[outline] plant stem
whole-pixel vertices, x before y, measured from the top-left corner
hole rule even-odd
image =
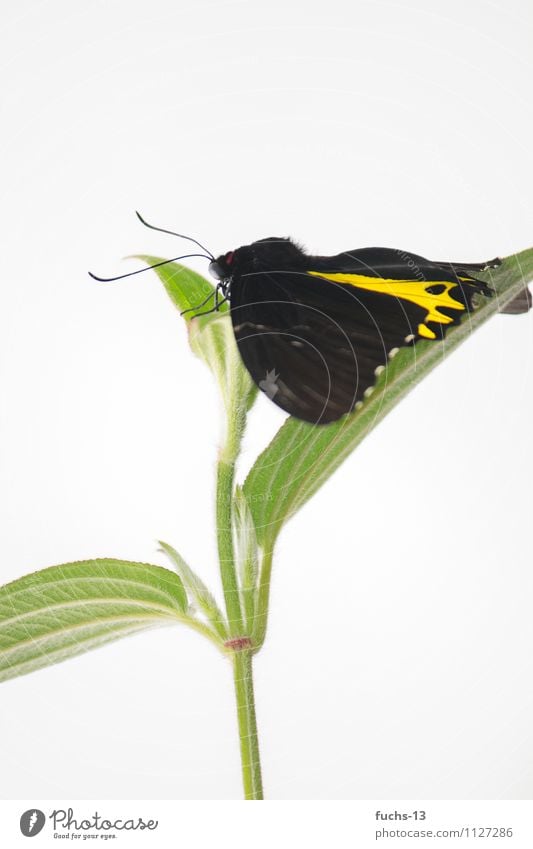
[[[252,651],[248,649],[233,652],[233,665],[240,743],[243,783],[246,800],[263,800],[263,795],[261,770],[254,697],[252,659]]]
[[[217,540],[221,575],[230,635],[242,635],[243,621],[235,564],[234,549],[232,533],[232,509],[234,470],[234,462],[228,462],[222,457],[218,461],[217,474],[216,517],[217,529]]]
[[[237,348],[234,344],[230,349],[235,365],[228,367],[229,380],[225,386],[224,394],[227,416],[225,440],[219,454],[217,469],[216,514],[218,553],[230,639],[224,644],[228,649],[233,642],[232,659],[237,708],[242,770],[245,799],[263,799],[254,697],[252,670],[252,642],[246,630],[243,595],[237,572],[233,538],[234,484],[236,462],[239,454],[248,411],[254,391],[253,385],[246,373],[240,366]]]

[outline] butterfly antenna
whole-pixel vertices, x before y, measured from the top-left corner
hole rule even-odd
[[[182,259],[196,257],[201,257],[210,261],[211,257],[204,254],[198,254],[194,253],[180,256],[159,262],[153,265],[114,277],[110,278],[103,278],[96,275],[89,271],[88,274],[94,279],[100,282],[111,282],[141,273]]]
[[[161,232],[179,237],[190,241],[194,243],[209,255],[212,260],[215,259],[214,255],[203,245],[197,240],[191,237],[149,224],[143,218],[137,210],[136,215],[143,225],[151,229]]]

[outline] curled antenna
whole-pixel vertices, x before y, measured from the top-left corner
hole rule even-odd
[[[103,278],[96,275],[89,271],[88,274],[94,279],[100,282],[112,282],[118,280],[144,272],[164,265],[173,262],[178,261],[182,259],[196,257],[201,257],[205,259],[211,260],[211,256],[207,256],[204,254],[187,254],[159,262],[153,265],[114,277],[110,278]]]
[[[146,222],[137,210],[136,214],[141,223],[147,227],[154,230],[179,237],[190,241],[194,243],[209,255],[209,256],[213,261],[215,259],[214,255],[203,245],[197,240],[191,237],[162,228],[152,225]]]

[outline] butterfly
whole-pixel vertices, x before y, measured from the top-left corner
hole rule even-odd
[[[499,266],[499,258],[484,263],[436,262],[405,251],[377,247],[349,250],[334,256],[311,256],[289,238],[268,237],[221,255],[210,262],[209,269],[223,298],[229,302],[234,334],[242,360],[255,383],[274,403],[293,416],[314,424],[327,424],[354,410],[371,394],[381,372],[402,347],[415,345],[418,340],[442,341],[447,328],[460,322],[474,309],[474,295],[493,296],[491,286],[472,275]],[[223,301],[216,300],[214,310]]]
[[[359,248],[330,256],[310,255],[290,238],[269,236],[216,257],[195,239],[150,225],[137,213],[147,227],[187,239],[204,251],[164,261],[169,262],[189,256],[202,256],[209,260],[209,271],[218,283],[207,299],[192,310],[194,317],[217,311],[224,302],[228,302],[236,342],[243,362],[255,383],[274,403],[293,416],[314,424],[328,424],[353,411],[371,394],[381,373],[402,347],[415,345],[420,340],[442,341],[448,328],[465,320],[475,307],[474,296],[491,297],[494,293],[488,284],[474,275],[501,265],[499,258],[482,263],[434,261],[406,251],[380,247]],[[531,307],[531,296],[527,290],[502,312],[524,312]],[[215,305],[202,312],[201,308],[212,298]]]

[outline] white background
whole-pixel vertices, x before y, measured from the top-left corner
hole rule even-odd
[[[533,245],[531,150],[531,11],[525,2],[341,2],[72,2],[20,0],[2,5],[1,59],[3,84],[0,420],[0,577],[4,582],[51,564],[104,555],[165,564],[155,539],[174,543],[218,592],[213,523],[213,476],[218,430],[218,399],[208,371],[190,353],[183,324],[152,273],[105,286],[88,279],[87,268],[109,275],[136,268],[120,257],[145,252],[174,257],[183,243],[144,229],[132,215],[136,207],[155,223],[202,239],[215,254],[268,235],[291,235],[319,254],[381,243],[441,259],[473,261],[511,253]],[[496,316],[405,400],[289,525],[280,541],[274,570],[269,638],[256,663],[256,689],[266,792],[270,799],[531,798],[533,739],[531,508],[532,316]],[[10,798],[239,799],[241,787],[230,668],[200,636],[181,628],[146,633],[1,686],[1,795]],[[241,469],[245,470],[284,419],[280,411],[261,397],[251,417]]]

